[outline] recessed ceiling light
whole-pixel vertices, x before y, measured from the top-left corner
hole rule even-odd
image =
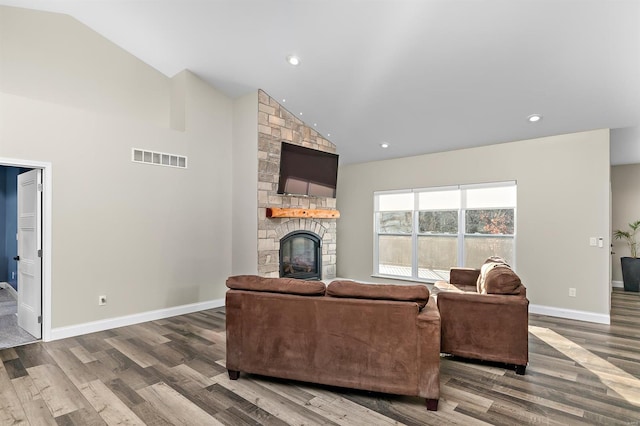
[[[304,114],[301,112],[298,114],[301,116]]]
[[[285,103],[286,101],[286,99],[282,99],[282,102]]]
[[[297,56],[293,55],[289,55],[286,59],[288,63],[294,66],[298,66],[300,64],[300,60]]]
[[[329,137],[332,135],[329,133],[326,135]]]
[[[527,120],[532,123],[534,123],[538,122],[542,119],[542,115],[538,114],[532,114],[527,117]]]
[[[384,148],[385,149],[389,147],[389,144],[385,142],[386,143],[382,143],[380,144],[381,148]]]
[[[317,123],[314,123],[313,126],[316,127],[317,127]]]

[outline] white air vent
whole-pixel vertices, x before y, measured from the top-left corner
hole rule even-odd
[[[178,155],[144,150],[140,149],[132,148],[132,161],[134,162],[179,168],[187,168],[187,157]]]

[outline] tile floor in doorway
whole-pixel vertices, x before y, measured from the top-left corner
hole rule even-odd
[[[18,346],[36,341],[36,338],[19,327],[17,323],[17,302],[13,294],[7,288],[0,288],[0,349]]]

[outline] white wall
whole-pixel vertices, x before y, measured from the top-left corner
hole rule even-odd
[[[21,96],[110,114],[134,116],[141,120],[153,122],[162,126],[168,126],[170,87],[169,80],[162,74],[144,63],[69,16],[18,8],[0,6],[0,32],[2,64],[0,71],[0,91]]]
[[[232,271],[233,275],[244,274],[258,274],[258,222],[257,218],[258,198],[258,93],[257,91],[235,100],[234,105],[233,128],[233,165],[232,186],[233,208],[233,234]]]
[[[629,230],[628,224],[640,220],[640,164],[630,164],[611,167],[612,204],[612,226],[613,230],[619,229],[624,230]],[[622,240],[613,240],[613,250],[615,253],[612,257],[612,280],[618,282],[622,287],[622,275],[620,262],[620,258],[626,256],[630,256],[630,252],[626,243]],[[637,238],[640,240],[640,233]]]
[[[514,180],[518,186],[516,268],[526,286],[533,308],[554,315],[569,316],[603,322],[608,321],[610,296],[609,287],[609,130],[593,131],[399,159],[343,166],[339,171],[337,206],[341,213],[338,223],[338,276],[370,281],[384,281],[370,277],[373,270],[373,191]],[[590,248],[588,239],[593,236],[604,238],[604,248]],[[568,297],[569,286],[577,289],[577,297]]]
[[[184,105],[174,110],[184,114],[184,132],[169,129],[171,80],[97,35],[80,23],[66,16],[5,7],[0,7],[0,78],[0,157],[50,162],[53,166],[52,269],[52,326],[56,328],[223,298],[225,291],[224,281],[231,271],[232,217],[231,184],[233,101],[189,72],[185,72],[176,77]],[[188,169],[174,169],[131,162],[131,147],[188,155]],[[100,294],[108,295],[108,305],[98,308],[97,301]]]

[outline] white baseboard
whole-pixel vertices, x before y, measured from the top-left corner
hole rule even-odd
[[[225,298],[202,302],[146,312],[75,325],[55,328],[52,329],[49,341],[57,340],[125,326],[191,313],[203,310],[216,308],[224,306]],[[552,307],[540,305],[530,304],[529,309],[530,313],[597,323],[604,324],[610,324],[610,316],[591,312]]]
[[[623,281],[612,281],[611,283],[613,288],[624,288],[624,286]]]
[[[606,314],[601,314],[585,311],[581,311],[569,309],[552,307],[540,305],[530,304],[529,309],[530,313],[550,316],[596,323],[610,325],[610,315]]]
[[[173,307],[124,316],[64,327],[52,328],[49,341],[57,340],[100,331],[161,319],[195,312],[203,310],[216,308],[224,306],[225,300],[225,298]]]

